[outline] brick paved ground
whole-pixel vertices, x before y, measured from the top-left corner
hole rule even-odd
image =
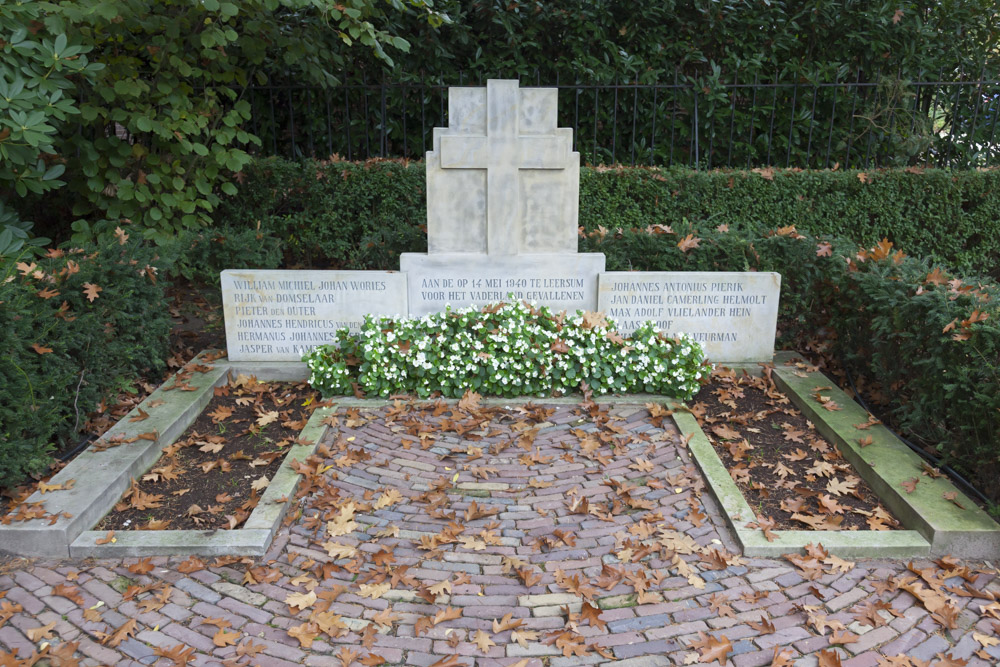
[[[0,664],[189,664],[330,665],[373,664],[558,666],[612,664],[630,667],[697,663],[721,644],[724,663],[741,667],[776,664],[827,665],[991,665],[1000,663],[1000,577],[983,563],[861,561],[852,566],[815,551],[797,567],[787,560],[739,559],[669,418],[651,417],[646,409],[577,407],[462,410],[404,405],[369,413],[342,412],[318,456],[304,466],[305,492],[265,559],[182,559],[9,563],[0,576]]]

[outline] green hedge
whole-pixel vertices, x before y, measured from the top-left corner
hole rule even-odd
[[[162,368],[167,350],[169,318],[165,304],[163,282],[156,276],[156,258],[152,249],[134,241],[113,239],[101,245],[71,250],[50,250],[46,257],[25,256],[0,261],[0,326],[5,348],[0,358],[0,487],[20,483],[26,475],[41,473],[49,463],[52,450],[79,439],[78,432],[101,401],[130,386],[144,370]]]
[[[827,171],[761,170],[754,172],[584,168],[581,173],[580,223],[584,230],[643,228],[659,224],[676,226],[686,220],[699,227],[727,226],[739,234],[756,235],[788,224],[806,232],[839,236],[868,247],[885,237],[911,254],[937,261],[961,271],[1000,277],[1000,170],[950,172],[942,170]],[[218,229],[202,236],[199,262],[192,269],[210,272],[235,267],[212,256],[243,262],[240,266],[276,266],[282,253],[289,265],[397,270],[399,253],[426,250],[425,172],[423,164],[380,160],[363,163],[305,161],[300,163],[269,157],[255,162],[245,171],[240,193],[224,202],[215,218]],[[609,266],[618,269],[634,265],[635,255],[624,257],[609,249]],[[248,248],[244,235],[251,232],[262,239]]]

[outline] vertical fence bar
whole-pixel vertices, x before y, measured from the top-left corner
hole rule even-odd
[[[274,91],[273,86],[268,86],[271,128],[272,142],[272,150],[274,155],[278,155],[277,144],[277,133],[274,102]]]
[[[671,106],[671,124],[669,157],[668,166],[672,166],[673,160],[675,128],[675,120],[677,104],[676,102],[677,98],[678,70],[675,68],[672,92],[673,103]]]
[[[365,76],[363,75],[362,83],[363,87],[363,115],[362,120],[365,130],[365,159],[372,158],[370,132],[371,128],[369,120],[371,116],[369,108],[369,88]]]
[[[574,122],[573,145],[573,150],[579,153],[579,145],[578,141],[579,129],[579,111],[580,87],[575,87],[574,114]],[[577,85],[580,83],[577,79]]]
[[[839,72],[835,75],[835,80],[833,88],[834,94],[833,99],[828,137],[828,144],[824,164],[824,168],[828,168],[831,154],[834,125],[834,121],[836,117],[836,108],[839,91]]]
[[[353,160],[353,149],[351,135],[351,121],[350,106],[349,87],[345,86],[344,90],[345,96],[345,126],[347,149],[347,157],[348,161]]]
[[[727,155],[727,167],[732,167],[732,157],[734,134],[735,108],[738,82],[738,70],[734,76],[734,83],[731,89],[731,114],[729,138],[729,143]]]
[[[932,85],[928,109],[931,133],[932,137],[936,135],[934,124],[936,112],[935,106],[936,102],[935,98],[939,98],[936,85]],[[937,165],[942,167],[943,163],[938,152],[935,149],[932,138],[932,144],[929,152],[932,154],[938,154],[938,158]],[[941,82],[943,75],[943,68],[941,68],[935,82]]]
[[[446,127],[445,118],[444,91],[445,87],[443,83],[439,78],[439,127]]]
[[[408,149],[407,124],[407,114],[406,105],[407,87],[404,83],[401,89],[402,97],[402,123],[403,145],[403,156],[408,159],[410,156]]]
[[[792,147],[792,140],[796,113],[797,95],[798,82],[797,77],[793,83],[793,93],[790,112],[790,122],[788,140],[788,145],[786,155],[786,168],[790,167],[790,159]]]
[[[616,77],[614,84],[614,98],[613,107],[612,130],[612,140],[611,163],[613,165],[617,164],[616,155],[617,125],[617,116],[619,95],[618,81]]]
[[[653,89],[652,116],[651,140],[650,145],[650,166],[654,166],[655,158],[656,119],[658,114],[657,100],[658,86],[654,84]]]
[[[774,121],[776,112],[778,88],[778,83],[776,79],[773,85],[773,92],[769,127],[767,143],[768,148],[767,153],[766,165],[771,167],[771,159],[773,140]]]
[[[425,83],[420,85],[420,98],[421,102],[420,106],[421,110],[421,148],[422,154],[426,154],[426,91],[427,87]]]
[[[386,93],[387,91],[385,82],[383,81],[380,86],[380,156],[384,158],[387,154],[386,99]]]
[[[327,153],[328,158],[334,154],[332,136],[333,132],[332,127],[332,122],[329,91],[324,88],[324,98],[326,121]]]
[[[811,151],[811,143],[816,114],[816,107],[819,87],[815,81],[813,87],[814,91],[810,116],[809,121],[809,130],[807,144],[807,150],[806,159],[804,167],[810,167]]]
[[[955,133],[955,129],[958,124],[959,114],[959,100],[961,93],[961,85],[956,85],[955,99],[952,105],[952,115],[951,126],[946,147],[945,163],[949,168],[951,165],[951,150],[953,143]],[[959,79],[963,78],[960,70]]]
[[[853,132],[855,113],[860,88],[861,72],[860,67],[857,72],[857,77],[854,96],[852,98],[852,107],[850,117],[850,124],[847,139],[846,153],[844,167],[845,169],[850,168],[850,158],[853,139]],[[848,91],[850,87],[848,83]]]
[[[866,143],[865,154],[863,164],[863,168],[868,169],[869,163],[870,151],[874,134],[874,130],[869,127],[868,134],[868,139]],[[879,85],[881,78],[881,71],[876,76],[874,88],[874,106],[876,110],[880,99]]]
[[[632,131],[631,136],[631,167],[635,166],[636,129],[638,102],[638,85],[634,86],[633,105]]]
[[[711,106],[706,114],[708,123],[708,132],[709,144],[708,149],[706,152],[706,169],[711,171],[714,152],[715,122],[716,118],[714,106]]]
[[[754,146],[755,119],[756,117],[756,101],[758,85],[758,74],[755,72],[752,92],[752,99],[750,107],[751,111],[750,120],[750,134],[748,143],[747,160],[747,168],[751,166],[751,161],[756,152]]]
[[[312,97],[312,89],[304,89],[303,93],[306,97],[308,115],[307,120],[309,154],[311,157],[315,157],[315,150],[313,124],[313,120],[312,105],[311,101]]]
[[[599,88],[595,87],[594,90],[594,121],[593,144],[591,159],[594,165],[600,164],[597,159],[597,141],[598,119],[598,106]]]
[[[911,111],[911,124],[909,130],[910,136],[913,136],[916,123],[917,116],[921,109],[920,102],[923,96],[924,90],[923,84],[920,82],[915,82],[914,84],[916,91],[913,108]],[[923,79],[923,71],[921,70],[918,75],[918,79]]]
[[[693,152],[694,166],[695,170],[699,170],[700,166],[699,161],[699,121],[698,98],[698,90],[696,84],[693,84],[691,89],[694,96],[693,145]]]
[[[291,96],[291,88],[286,89],[288,102],[289,122],[290,131],[292,146],[292,156],[293,158],[297,157],[296,132],[293,107]]]
[[[257,96],[255,90],[251,89],[250,92],[251,120],[252,133],[259,138],[260,135],[256,111]],[[84,99],[81,95],[81,101]]]

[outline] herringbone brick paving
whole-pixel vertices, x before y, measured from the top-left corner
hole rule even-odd
[[[530,666],[703,664],[711,659],[710,648],[724,644],[716,663],[747,667],[759,665],[991,665],[1000,663],[1000,579],[992,563],[841,561],[815,550],[810,561],[739,558],[672,421],[656,408],[528,405],[505,408],[399,403],[376,411],[341,411],[315,457],[302,467],[303,489],[287,522],[262,560],[165,558],[11,563],[0,577],[0,664],[173,664],[340,665],[363,664]],[[943,600],[913,597],[913,582],[948,591]]]

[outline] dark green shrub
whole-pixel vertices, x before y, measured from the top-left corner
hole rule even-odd
[[[129,386],[142,373],[163,367],[168,342],[169,318],[164,302],[163,282],[157,278],[157,261],[153,249],[122,234],[100,245],[66,251],[51,249],[47,256],[0,260],[0,328],[4,333],[4,354],[0,356],[0,486],[16,484],[27,475],[41,473],[49,461],[49,453],[63,443],[75,439],[91,411],[116,391]]]

